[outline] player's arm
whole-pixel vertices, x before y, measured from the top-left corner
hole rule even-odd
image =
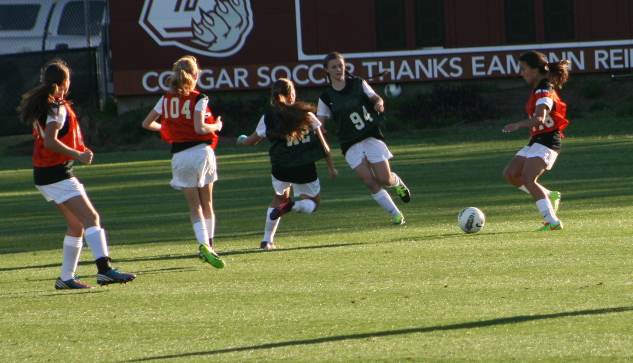
[[[205,110],[196,110],[194,113],[194,128],[195,132],[201,135],[206,135],[213,132],[217,132],[221,131],[223,124],[221,120],[221,116],[215,117],[215,123],[211,124],[205,123]],[[205,106],[206,109],[206,103]]]
[[[319,126],[315,131],[319,137],[324,148],[327,154],[324,159],[328,167],[331,179],[336,179],[338,176],[338,170],[334,166],[332,157],[331,153],[331,149],[325,137],[322,126]]]
[[[58,133],[64,124],[52,121],[47,123],[44,134],[44,147],[52,151],[81,161],[87,164],[91,164],[93,156],[92,150],[87,149],[83,152],[71,148],[62,143],[58,138]]]
[[[161,129],[161,124],[157,122],[157,120],[160,115],[159,113],[154,110],[151,110],[147,117],[143,120],[142,125],[143,128],[153,131],[160,131]]]
[[[255,146],[257,143],[263,139],[263,137],[258,135],[257,130],[250,135],[251,136],[242,135],[238,138],[236,143],[239,145],[251,146]]]
[[[375,111],[380,112],[384,112],[384,101],[369,85],[365,80],[362,81],[363,87],[363,89],[365,93],[373,103]]]
[[[519,122],[506,125],[502,130],[504,132],[510,132],[515,131],[521,128],[531,128],[531,127],[543,125],[547,119],[550,109],[546,104],[540,104],[536,106],[535,115],[528,119]]]

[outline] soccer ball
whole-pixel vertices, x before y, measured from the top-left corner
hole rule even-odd
[[[479,231],[484,227],[485,221],[485,215],[480,209],[473,207],[469,207],[464,209],[459,213],[458,218],[458,225],[464,232],[469,233],[475,233]]]
[[[394,83],[390,83],[385,86],[385,95],[390,98],[394,98],[399,96],[401,94],[402,90],[400,86]]]

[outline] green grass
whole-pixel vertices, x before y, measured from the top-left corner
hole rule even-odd
[[[220,178],[214,189],[217,218],[216,246],[228,264],[220,271],[199,262],[184,196],[169,187],[170,171],[167,150],[96,154],[94,166],[76,166],[76,175],[84,183],[107,228],[114,265],[139,275],[133,283],[79,291],[57,291],[52,287],[59,274],[64,223],[54,208],[45,202],[32,185],[30,158],[3,154],[0,163],[0,361],[112,362],[123,361],[384,361],[605,361],[633,359],[633,304],[631,300],[633,260],[631,216],[633,212],[633,125],[622,119],[583,120],[569,127],[562,154],[554,169],[541,177],[543,184],[564,194],[560,215],[566,226],[564,231],[535,233],[542,219],[530,197],[502,181],[501,172],[514,153],[526,143],[526,131],[502,136],[500,126],[454,129],[387,136],[394,158],[391,165],[413,190],[410,204],[397,203],[408,218],[406,226],[390,226],[391,217],[379,208],[339,154],[334,158],[341,177],[329,181],[324,163],[319,163],[323,203],[314,215],[285,215],[275,241],[281,248],[270,252],[259,251],[266,209],[272,198],[266,144],[244,149],[227,143],[217,149]],[[476,205],[487,214],[486,227],[474,235],[463,234],[455,223],[460,209]],[[77,274],[86,282],[95,284],[95,270],[87,247]]]

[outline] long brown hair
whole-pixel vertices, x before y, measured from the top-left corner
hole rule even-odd
[[[270,105],[280,121],[280,124],[277,130],[271,130],[272,135],[276,137],[289,137],[291,141],[297,140],[301,140],[304,132],[312,127],[311,117],[307,113],[316,111],[315,105],[307,102],[296,102],[292,103],[290,96],[294,88],[292,81],[284,78],[280,78],[272,85],[271,94]]]
[[[531,68],[538,68],[539,72],[547,78],[555,87],[560,88],[568,81],[569,75],[569,71],[568,69],[572,62],[568,60],[563,60],[556,62],[547,62],[544,54],[536,51],[530,51],[520,55],[519,60],[524,62]]]
[[[55,96],[64,81],[70,78],[70,69],[63,60],[57,58],[48,62],[41,68],[40,75],[40,85],[24,94],[17,110],[20,113],[19,118],[20,122],[26,125],[31,125],[42,116],[48,114],[52,116],[55,115],[53,110],[59,107],[55,102]],[[65,103],[70,105],[70,102]]]
[[[195,75],[199,74],[200,70],[196,59],[194,56],[188,55],[179,59],[173,64],[172,75],[167,78],[167,82],[170,88],[170,92],[178,95],[178,97],[187,96],[191,90],[195,90],[196,82]]]

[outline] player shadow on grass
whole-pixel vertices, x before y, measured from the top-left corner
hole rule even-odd
[[[481,328],[500,325],[516,324],[525,322],[570,317],[606,314],[633,311],[633,306],[622,307],[597,309],[576,311],[548,314],[536,315],[525,315],[455,324],[443,325],[406,329],[384,331],[380,331],[371,333],[344,335],[304,340],[297,340],[225,349],[169,355],[151,357],[129,360],[135,362],[157,360],[182,358],[187,357],[205,356],[263,349],[270,349],[289,346],[296,346],[362,339],[387,336],[422,333],[430,333],[438,331],[444,331]]]

